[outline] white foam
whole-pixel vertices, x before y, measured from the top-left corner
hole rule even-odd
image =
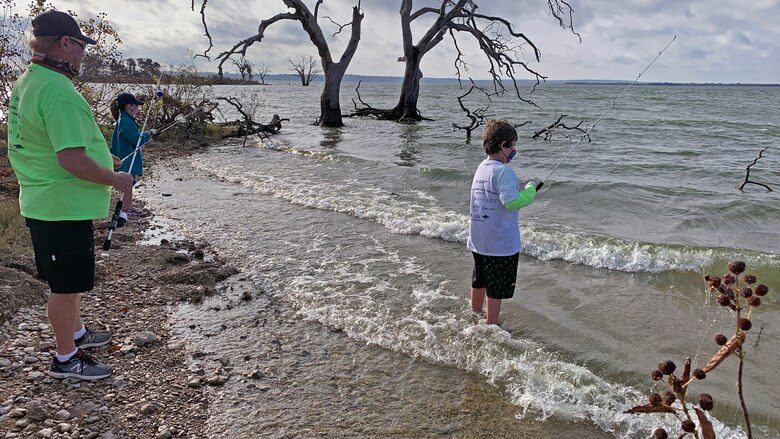
[[[468,215],[442,208],[431,202],[431,196],[418,190],[395,193],[378,186],[352,179],[322,182],[302,174],[290,179],[282,179],[260,172],[247,171],[244,167],[227,163],[215,163],[203,160],[195,160],[194,165],[227,181],[241,184],[261,194],[268,195],[311,208],[340,212],[377,222],[393,233],[415,235],[465,243],[468,235]],[[747,261],[780,265],[780,257],[771,255],[735,255],[732,250],[638,242],[608,237],[550,225],[522,224],[521,229],[525,254],[544,260],[560,260],[589,266],[626,272],[701,271],[711,266],[717,260],[740,256]]]

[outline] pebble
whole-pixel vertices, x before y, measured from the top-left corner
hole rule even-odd
[[[45,376],[42,372],[36,371],[32,372],[30,372],[27,377],[27,380],[31,382],[42,381],[45,377]]]
[[[147,331],[139,334],[135,337],[134,342],[135,345],[142,347],[155,342],[158,341],[157,336],[153,333]]]
[[[55,419],[59,421],[63,421],[67,420],[71,417],[71,413],[68,411],[63,409],[54,414],[54,419]]]

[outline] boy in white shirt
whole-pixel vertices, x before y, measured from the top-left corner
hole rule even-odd
[[[487,295],[487,324],[498,324],[501,304],[501,300],[513,297],[516,282],[519,253],[522,248],[518,218],[518,210],[532,203],[536,194],[536,182],[530,181],[522,191],[518,191],[518,178],[512,169],[508,164],[516,154],[515,146],[518,138],[515,128],[506,120],[489,120],[483,131],[483,147],[488,157],[476,169],[471,188],[470,211],[471,215],[467,247],[472,251],[475,264],[473,274],[471,292],[471,304],[473,312],[478,313],[482,311],[485,295]]]

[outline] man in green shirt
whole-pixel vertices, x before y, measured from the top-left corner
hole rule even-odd
[[[57,352],[48,373],[55,378],[73,378],[95,380],[111,376],[112,369],[91,359],[81,349],[105,345],[112,339],[109,331],[91,331],[82,324],[80,314],[81,293],[91,290],[94,285],[94,240],[92,220],[107,217],[112,187],[129,195],[132,190],[132,177],[126,173],[113,171],[111,154],[87,102],[75,88],[71,79],[77,75],[87,45],[97,43],[82,33],[74,18],[62,12],[49,9],[32,20],[33,37],[29,43],[32,52],[32,62],[14,85],[9,106],[8,129],[8,158],[20,184],[20,207],[31,233],[38,274],[49,283],[50,291],[47,313],[55,335]]]

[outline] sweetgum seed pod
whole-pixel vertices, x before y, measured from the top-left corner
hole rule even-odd
[[[658,368],[660,371],[666,375],[670,375],[676,370],[676,366],[674,362],[670,360],[667,359],[658,364]]]
[[[761,299],[757,296],[752,296],[747,299],[747,303],[751,306],[753,307],[757,307],[760,306],[761,302]]]
[[[694,368],[693,375],[694,377],[699,380],[702,380],[706,378],[706,374],[703,369],[699,368],[695,369]]]
[[[729,298],[724,294],[720,294],[717,298],[717,303],[721,306],[728,306],[731,302]]]
[[[736,282],[736,278],[733,274],[727,273],[723,275],[722,279],[722,283],[726,285],[731,285],[735,283]]]
[[[736,297],[734,292],[731,288],[727,288],[725,292],[725,294],[730,300],[734,300]]]
[[[743,330],[746,331],[750,330],[752,327],[752,323],[749,319],[745,318],[740,318],[738,321],[738,327]]]
[[[709,286],[713,288],[718,288],[721,284],[721,278],[716,276],[708,276],[706,279]]]
[[[765,284],[760,284],[756,286],[754,291],[756,295],[761,296],[765,296],[768,292],[768,288]]]
[[[701,393],[699,401],[699,405],[703,410],[707,411],[712,410],[714,406],[714,402],[712,397],[711,395],[706,393]]]
[[[696,428],[695,424],[692,420],[687,419],[683,421],[681,426],[683,431],[690,433],[694,432]]]
[[[728,270],[732,273],[736,274],[736,275],[740,274],[745,271],[746,266],[745,262],[736,260],[734,261],[729,262],[728,266]]]
[[[726,344],[728,340],[728,339],[725,335],[721,334],[717,334],[715,337],[715,343],[718,345],[722,346]]]
[[[740,295],[741,293],[742,297],[747,298],[751,297],[753,294],[753,292],[751,288],[747,287],[743,287],[740,292]]]
[[[661,396],[657,393],[651,393],[649,396],[649,404],[654,407],[661,405],[662,401],[662,400]]]
[[[744,282],[748,284],[752,284],[756,282],[757,280],[756,276],[752,274],[745,274],[743,277]]]
[[[668,439],[668,434],[665,429],[661,428],[657,428],[653,433],[653,439]]]
[[[655,381],[661,380],[663,377],[663,373],[659,370],[657,369],[652,371],[651,376],[652,380]]]
[[[676,401],[676,397],[673,392],[669,391],[667,391],[663,394],[662,399],[662,401],[664,405],[671,405]]]

